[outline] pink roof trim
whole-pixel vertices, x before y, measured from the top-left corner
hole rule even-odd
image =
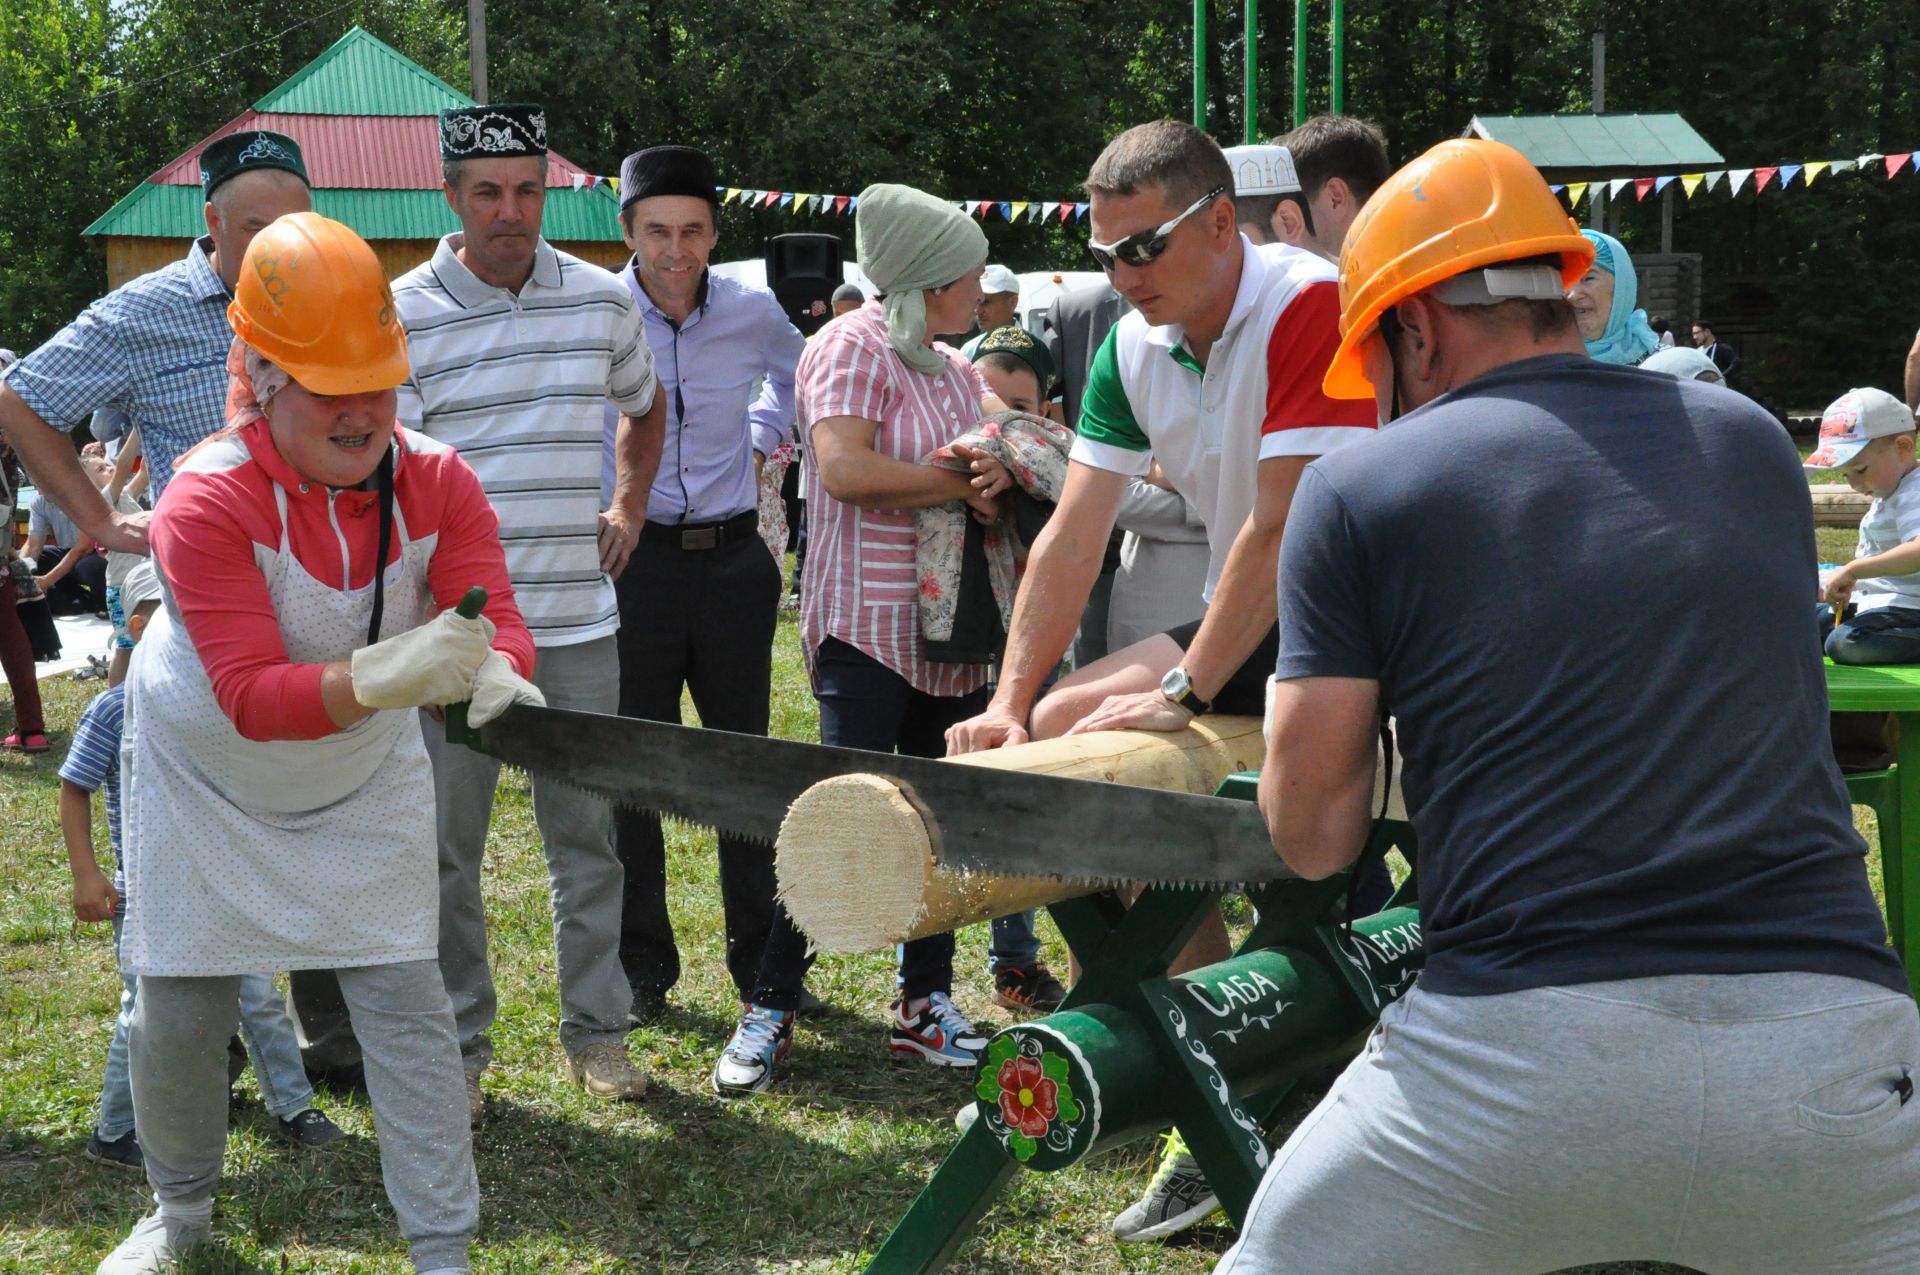
[[[299,141],[310,178],[316,188],[416,190],[440,188],[441,182],[437,119],[432,116],[332,116],[248,111],[216,130],[147,179],[156,184],[197,186],[202,181],[198,157],[205,145],[231,133],[259,129],[281,132]],[[546,186],[571,188],[573,175],[585,171],[556,153],[551,153]]]

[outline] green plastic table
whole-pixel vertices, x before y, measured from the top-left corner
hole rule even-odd
[[[1905,906],[1905,883],[1911,878],[1920,884],[1920,665],[1884,666],[1841,666],[1828,661],[1825,668],[1831,710],[1889,712],[1896,716],[1899,740],[1893,769],[1846,777],[1853,801],[1872,807],[1878,816],[1880,850],[1888,925],[1893,943],[1907,965],[1910,987],[1920,997],[1920,905],[1910,912]]]

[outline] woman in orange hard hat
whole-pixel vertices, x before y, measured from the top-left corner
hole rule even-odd
[[[1594,255],[1535,169],[1511,147],[1467,138],[1439,144],[1383,184],[1350,227],[1341,262],[1343,340],[1325,378],[1328,392],[1372,396],[1394,425],[1308,466],[1292,504],[1277,587],[1280,636],[1260,797],[1275,848],[1302,877],[1322,879],[1355,863],[1367,842],[1382,716],[1392,714],[1416,839],[1424,968],[1316,1109],[1277,1152],[1218,1275],[1531,1275],[1633,1259],[1743,1275],[1910,1275],[1920,1255],[1920,1017],[1867,880],[1862,843],[1828,745],[1826,686],[1805,619],[1815,568],[1812,517],[1798,454],[1770,415],[1739,394],[1590,358],[1563,290]]]
[[[130,1036],[131,1088],[156,1208],[98,1268],[103,1275],[156,1273],[205,1240],[226,1131],[224,1044],[234,1026],[238,976],[256,970],[335,969],[362,1048],[387,1189],[418,1271],[465,1271],[479,1206],[452,1008],[439,973],[434,788],[413,708],[470,700],[476,722],[539,695],[523,678],[535,656],[509,587],[494,514],[472,472],[450,449],[395,427],[395,388],[410,373],[404,336],[376,255],[347,227],[311,212],[277,219],[252,240],[228,316],[234,329],[228,426],[187,455],[156,509],[150,538],[166,601],[133,658],[126,704],[126,866],[131,903],[122,938],[122,966],[141,980]],[[473,584],[488,591],[484,616],[465,619],[452,609]]]

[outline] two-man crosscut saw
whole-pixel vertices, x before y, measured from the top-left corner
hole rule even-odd
[[[997,875],[1045,876],[1100,887],[1121,884],[1164,883],[1198,886],[1266,881],[1294,877],[1275,852],[1259,810],[1250,802],[968,765],[519,704],[463,739],[460,726],[449,726],[452,737],[536,777],[584,789],[619,805],[678,818],[763,842],[774,842],[790,805],[806,788],[834,776],[861,773],[888,777],[921,809],[942,865]]]

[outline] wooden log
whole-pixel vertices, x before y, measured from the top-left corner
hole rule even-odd
[[[919,810],[885,777],[859,774],[834,777],[808,789],[792,804],[776,843],[779,896],[798,926],[823,951],[848,953],[872,950],[1085,894],[1086,886],[1042,877],[998,877],[947,869],[935,862],[931,838]],[[1230,773],[1258,769],[1265,750],[1258,717],[1204,717],[1178,732],[1110,731],[1062,738],[947,759],[954,764],[1052,774],[1194,793],[1212,793]]]
[[[1817,526],[1858,526],[1872,498],[1856,492],[1845,483],[1812,484],[1810,491]]]

